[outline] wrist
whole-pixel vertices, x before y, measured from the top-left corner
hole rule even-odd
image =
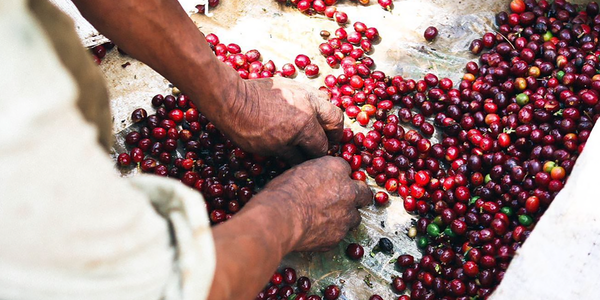
[[[255,196],[250,202],[251,210],[255,210],[254,216],[268,216],[268,218],[259,218],[266,223],[266,228],[273,233],[281,247],[282,255],[284,255],[295,250],[301,239],[304,234],[303,220],[301,219],[302,213],[298,212],[294,208],[294,195],[285,191],[278,190],[274,190],[267,188]]]
[[[232,113],[236,111],[236,107],[239,107],[245,93],[245,86],[244,82],[236,71],[217,59],[213,52],[199,56],[196,65],[196,80],[193,80],[194,86],[190,89],[191,93],[190,96],[200,111],[205,115],[213,122],[223,126],[222,121],[230,118]]]

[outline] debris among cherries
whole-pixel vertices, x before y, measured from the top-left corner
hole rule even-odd
[[[209,8],[212,9],[217,6],[220,2],[220,0],[209,0],[208,3]],[[203,4],[199,5],[196,5],[196,9],[198,10],[198,13],[203,14],[205,13],[205,5]]]
[[[379,38],[377,29],[356,21],[349,31],[343,25],[334,32],[320,32],[325,41],[317,47],[331,68],[342,68],[342,74],[322,76],[325,85],[321,89],[328,92],[332,103],[343,109],[346,115],[364,128],[360,133],[346,127],[340,144],[332,147],[328,154],[343,157],[350,165],[353,179],[366,181],[369,176],[382,190],[375,193],[374,204],[382,210],[391,201],[390,196],[401,196],[405,210],[418,218],[409,232],[424,255],[419,261],[406,253],[396,259],[397,276],[391,279],[391,288],[402,300],[461,299],[487,298],[501,281],[512,258],[567,180],[600,114],[599,94],[600,86],[599,6],[594,1],[582,7],[563,1],[512,0],[509,11],[496,14],[497,30],[471,42],[469,50],[479,58],[466,64],[466,73],[456,82],[429,73],[419,80],[387,75],[375,69],[375,62],[369,57],[373,41]],[[220,223],[235,214],[265,182],[281,173],[287,166],[276,158],[265,158],[247,153],[234,145],[197,111],[187,96],[158,95],[151,99],[157,113],[150,115],[136,109],[131,117],[141,127],[125,136],[131,152],[118,155],[118,164],[123,167],[137,165],[142,171],[177,178],[204,194],[212,223]],[[216,35],[210,34],[205,36],[219,59],[235,69],[245,79],[279,76],[294,77],[300,69],[309,77],[319,76],[319,68],[302,54],[278,70],[272,61],[263,62],[257,49],[243,53],[237,44],[222,44]],[[257,299],[322,299],[317,295],[308,296],[311,281],[304,276],[297,279],[285,269],[258,295]],[[321,13],[341,24],[347,23],[347,17],[335,10],[335,1],[290,1],[304,14]],[[349,259],[360,261],[365,253],[362,246],[352,242],[345,250]],[[383,237],[377,244],[377,250],[390,254],[394,251],[393,241]],[[323,291],[324,299],[337,299],[341,293],[339,286],[329,286]],[[431,26],[423,33],[426,40],[434,40],[438,30]],[[437,132],[441,137],[439,143],[429,139]],[[369,299],[382,299],[378,294]]]

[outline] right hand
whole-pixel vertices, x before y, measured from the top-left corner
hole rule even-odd
[[[328,144],[338,142],[342,137],[344,115],[340,109],[331,103],[325,93],[306,85],[295,82],[290,79],[277,77],[252,80],[241,80],[236,84],[232,84],[231,95],[216,103],[224,103],[231,101],[231,105],[224,105],[212,115],[206,115],[225,134],[244,150],[266,156],[278,156],[293,164],[299,164],[307,159],[319,157],[325,155],[328,149]]]
[[[345,236],[348,230],[359,225],[361,218],[358,209],[372,202],[372,192],[365,182],[352,180],[350,176],[351,169],[347,162],[341,158],[328,156],[308,161],[289,170],[274,179],[263,190],[282,195],[276,199],[269,199],[269,205],[278,205],[293,220],[294,224],[292,247],[293,251],[322,251],[331,249]]]

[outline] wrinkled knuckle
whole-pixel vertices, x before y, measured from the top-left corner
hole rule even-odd
[[[336,123],[337,124],[343,123],[344,117],[342,110],[338,107],[334,106],[333,104],[327,103],[324,105],[328,105],[333,107],[329,110],[328,109],[327,117],[329,117],[329,119],[334,120]]]
[[[329,165],[334,166],[337,164],[339,164],[339,159],[343,159],[339,157],[327,156],[325,156],[319,159],[323,161],[323,162]]]
[[[341,172],[339,173],[344,173],[349,172],[350,168],[349,164],[342,158],[340,157],[331,157],[331,163],[333,169],[334,167],[334,171]]]

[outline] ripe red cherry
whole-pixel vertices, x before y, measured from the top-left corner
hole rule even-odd
[[[187,185],[190,186],[194,186],[194,184],[198,181],[199,177],[198,173],[197,173],[193,171],[187,171],[182,178],[182,182]]]
[[[502,133],[498,135],[498,143],[501,147],[506,148],[510,146],[511,142],[510,136],[506,133]]]
[[[526,6],[523,0],[514,0],[510,2],[510,7],[512,11],[513,12],[519,14],[523,13],[525,11],[526,7]]]
[[[355,180],[362,181],[366,181],[366,174],[362,171],[355,171],[354,173],[353,171],[351,178]]]
[[[296,271],[292,268],[285,268],[283,271],[283,279],[285,283],[290,284],[290,285],[295,283],[297,279]]]
[[[369,122],[370,118],[367,113],[366,111],[362,111],[357,115],[356,119],[359,124],[363,126],[366,126]]]
[[[418,199],[422,198],[423,197],[425,193],[425,189],[422,187],[416,184],[414,184],[410,186],[410,195],[415,198]]]
[[[330,285],[326,287],[324,291],[324,298],[328,300],[333,300],[337,299],[340,295],[341,292],[339,287],[336,285]]]
[[[525,204],[525,208],[528,213],[534,213],[538,211],[540,204],[539,198],[536,196],[531,196],[527,198]]]
[[[129,166],[131,163],[131,158],[129,154],[125,153],[121,153],[118,157],[118,164],[123,167],[125,166]]]
[[[210,214],[210,218],[213,223],[219,223],[225,221],[226,217],[226,214],[224,210],[220,209],[214,209]]]
[[[304,70],[306,66],[307,66],[312,63],[309,57],[303,54],[299,54],[295,59],[295,63],[298,68],[302,70]]]
[[[303,277],[298,278],[297,285],[299,291],[303,292],[307,292],[310,290],[311,286],[311,282],[309,278],[303,276]]]
[[[470,277],[476,277],[479,273],[479,269],[478,264],[472,261],[467,261],[463,266],[463,270],[465,274],[466,275]]]
[[[169,112],[169,119],[170,119],[176,123],[180,123],[183,119],[184,117],[184,113],[179,109],[174,109]]]
[[[379,5],[384,9],[388,11],[391,11],[392,1],[393,0],[378,0]]]
[[[430,177],[428,173],[426,171],[420,170],[422,171],[418,171],[415,175],[415,183],[422,187],[426,186],[429,182],[430,181]]]
[[[298,2],[297,5],[298,10],[302,12],[306,12],[307,10],[311,8],[311,2],[310,2],[306,0],[302,0]]]
[[[465,222],[458,219],[456,219],[452,221],[451,225],[451,229],[455,234],[459,235],[463,235],[466,233],[467,227],[466,223]]]
[[[348,16],[345,12],[337,11],[336,11],[333,16],[334,20],[339,24],[342,25],[348,22]]]
[[[193,168],[194,164],[194,160],[190,158],[186,158],[188,159],[184,159],[181,163],[181,167],[186,170],[191,170]]]
[[[362,35],[358,32],[350,32],[352,33],[348,34],[347,39],[348,42],[355,45],[359,45],[362,38]]]
[[[456,188],[455,193],[455,197],[456,197],[458,201],[465,203],[466,202],[470,199],[470,193],[469,189],[465,186],[460,186]]]
[[[315,77],[319,75],[319,67],[315,64],[310,64],[306,66],[304,70],[307,77],[311,78]]]
[[[287,63],[283,65],[281,71],[283,76],[286,77],[293,77],[296,73],[296,69],[293,64]]]
[[[273,274],[270,281],[273,285],[278,285],[282,283],[283,281],[283,275],[280,273],[277,272]]]
[[[398,277],[395,277],[392,282],[392,286],[396,292],[401,293],[406,290],[406,286],[407,287],[405,282],[402,278]]]
[[[186,121],[191,122],[189,123],[193,122],[198,121],[199,115],[198,110],[194,108],[190,108],[186,111],[185,116]]]
[[[389,201],[389,196],[386,192],[378,191],[374,196],[374,200],[376,204],[381,206],[387,204]]]
[[[404,197],[404,202],[403,200],[404,207],[407,212],[414,212],[417,208],[417,201],[415,198],[408,196],[410,197],[406,197],[402,195],[400,195]]]
[[[450,146],[446,151],[446,153],[445,157],[447,161],[453,161],[458,158],[460,152],[458,148],[454,146]]]
[[[437,27],[431,26],[424,31],[424,38],[428,41],[432,41],[437,37],[438,33]]]
[[[143,152],[141,148],[136,147],[131,150],[130,155],[134,163],[141,163],[144,157],[144,156]]]
[[[379,37],[379,33],[377,29],[373,27],[369,27],[371,28],[367,28],[367,29],[365,32],[365,37],[371,41],[373,41]]]
[[[354,260],[359,260],[363,257],[364,253],[364,248],[360,245],[356,243],[352,243],[350,244],[349,244],[346,250],[346,255],[347,253],[348,257]]]
[[[387,179],[384,186],[387,191],[391,193],[395,192],[398,188],[399,184],[399,182],[397,178],[391,178]]]
[[[164,139],[166,137],[167,133],[167,132],[164,128],[160,127],[155,127],[152,131],[152,135],[155,139],[160,140]]]

